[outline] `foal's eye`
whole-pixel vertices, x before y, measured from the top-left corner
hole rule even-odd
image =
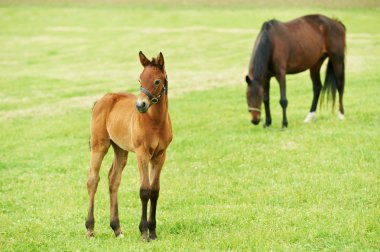
[[[141,83],[141,79],[138,79],[138,82]]]
[[[162,80],[158,79],[154,81],[155,86],[156,85],[159,85],[161,81]]]

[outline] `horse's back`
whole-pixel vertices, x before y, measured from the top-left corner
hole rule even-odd
[[[345,26],[339,20],[330,18],[326,16],[318,14],[311,15],[307,15],[286,23],[290,26],[296,24],[296,28],[307,34],[310,38],[317,39],[313,35],[323,39],[324,46],[326,51],[334,50],[339,49],[334,47],[345,48]],[[293,26],[292,32],[294,32],[295,30]]]
[[[298,73],[310,68],[319,60],[322,54],[326,51],[324,38],[322,32],[318,30],[313,26],[309,24],[306,20],[300,18],[287,22],[278,22],[270,29],[270,38],[273,48],[272,61],[276,63],[271,65],[275,67],[274,72],[278,72],[282,69],[286,70],[286,73]]]
[[[269,31],[270,33],[271,41],[273,44],[273,60],[275,60],[279,68],[286,68],[286,73],[297,73],[310,68],[319,61],[319,60],[324,54],[328,54],[332,51],[339,51],[339,48],[344,48],[344,31],[344,27],[339,21],[331,19],[322,15],[314,14],[316,15],[308,15],[286,22],[274,21]],[[343,41],[341,38],[343,35]]]

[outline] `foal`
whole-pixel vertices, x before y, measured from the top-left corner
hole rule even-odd
[[[151,61],[140,51],[139,55],[141,64],[144,68],[140,76],[140,93],[138,97],[128,93],[113,93],[107,94],[96,103],[93,109],[91,124],[91,161],[88,175],[87,186],[89,198],[88,214],[86,222],[87,236],[92,238],[94,227],[94,198],[99,180],[99,172],[102,161],[111,145],[114,151],[114,159],[108,175],[109,181],[110,205],[110,225],[117,237],[123,237],[118,216],[118,199],[117,195],[123,169],[127,163],[128,151],[136,152],[140,177],[140,196],[142,207],[141,221],[139,227],[143,240],[147,241],[156,239],[156,209],[160,186],[160,173],[166,158],[166,150],[172,140],[172,128],[168,108],[168,84],[164,64],[164,59],[162,53]],[[149,220],[147,216],[147,206],[150,199]]]

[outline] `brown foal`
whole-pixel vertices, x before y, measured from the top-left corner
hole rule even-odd
[[[114,159],[108,175],[109,181],[110,205],[110,225],[117,237],[122,237],[118,213],[118,190],[121,180],[122,172],[127,162],[128,152],[136,152],[140,177],[140,196],[142,207],[141,221],[139,227],[143,240],[147,241],[156,239],[156,209],[160,186],[160,173],[166,158],[166,150],[172,140],[172,128],[168,108],[168,99],[167,94],[168,86],[162,52],[150,62],[140,50],[139,56],[141,63],[144,68],[140,76],[140,93],[139,97],[126,93],[113,93],[107,94],[96,103],[93,109],[91,124],[91,159],[87,183],[87,187],[89,198],[88,214],[86,222],[87,236],[92,238],[94,227],[94,198],[99,180],[99,172],[103,158],[112,144],[114,152]],[[149,219],[146,213],[149,199],[150,204]]]

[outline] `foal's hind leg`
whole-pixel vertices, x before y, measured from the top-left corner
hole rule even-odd
[[[315,112],[317,107],[318,101],[322,87],[322,85],[320,77],[320,69],[326,57],[327,56],[323,56],[311,69],[310,67],[310,76],[312,80],[313,88],[313,99],[309,114],[307,116],[303,122],[308,123],[312,121],[315,116]]]
[[[113,143],[112,145],[114,150],[114,160],[108,175],[109,181],[110,205],[110,225],[114,232],[117,237],[123,237],[122,231],[121,231],[119,218],[118,213],[118,189],[121,181],[122,173],[127,161],[128,152],[122,149]]]
[[[163,151],[153,158],[151,162],[152,167],[151,172],[151,181],[150,186],[151,190],[150,201],[150,207],[148,224],[149,232],[149,237],[151,240],[155,240],[157,238],[156,233],[156,210],[160,187],[160,176],[161,170],[165,161],[166,155],[166,151]]]
[[[87,229],[87,237],[93,237],[94,223],[95,223],[94,218],[94,199],[98,184],[99,180],[99,172],[101,165],[103,159],[107,152],[110,145],[109,139],[99,140],[92,139],[91,146],[91,155],[90,168],[88,174],[87,184],[88,196],[89,194],[88,214],[85,225]]]

